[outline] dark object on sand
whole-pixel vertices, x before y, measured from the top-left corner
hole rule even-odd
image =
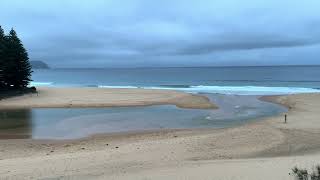
[[[287,123],[287,114],[285,114],[285,123]]]

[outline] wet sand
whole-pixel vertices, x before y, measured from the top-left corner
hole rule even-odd
[[[217,130],[210,129],[192,130],[168,130],[138,133],[119,133],[99,135],[78,140],[66,141],[38,140],[0,140],[0,176],[9,179],[33,179],[37,178],[80,179],[231,179],[285,179],[294,179],[289,174],[294,166],[310,168],[320,161],[320,125],[319,120],[320,94],[299,94],[301,95],[278,96],[265,97],[262,99],[284,105],[289,108],[287,125],[283,121],[283,115],[267,118],[263,120],[237,127]]]
[[[86,107],[112,107],[135,106],[160,105],[168,104],[177,106],[183,108],[213,109],[217,107],[209,101],[209,99],[203,96],[190,94],[182,92],[167,90],[136,89],[117,89],[95,88],[54,88],[38,87],[38,94],[29,94],[17,97],[5,99],[0,101],[0,109],[32,108],[56,108],[73,107],[77,108]]]

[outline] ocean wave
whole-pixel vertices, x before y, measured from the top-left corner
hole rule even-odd
[[[174,90],[187,92],[194,93],[218,93],[222,94],[239,95],[275,95],[288,94],[309,93],[313,93],[320,92],[320,90],[318,89],[309,88],[297,87],[275,87],[253,86],[204,86],[201,85],[197,86],[189,86],[181,87],[183,86],[178,87],[172,86],[158,86],[148,87],[126,86],[100,86],[98,87],[109,88],[134,88],[153,89]]]
[[[171,85],[160,85],[160,87],[176,88],[189,88],[192,86],[188,85],[183,85],[177,84],[173,84]]]
[[[98,85],[99,88],[112,88],[127,89],[132,89],[139,88],[141,87],[133,86],[112,86]]]
[[[54,84],[53,82],[32,82],[31,81],[30,86],[50,86]]]
[[[245,95],[266,95],[287,94],[308,93],[320,92],[320,90],[316,89],[309,88],[295,87],[274,87],[254,86],[203,86],[199,85],[201,86],[191,86],[188,88],[166,88],[160,87],[162,89],[175,90],[179,90],[188,92],[203,93],[217,93],[226,94]],[[157,89],[159,89],[159,87],[152,87],[152,88]]]

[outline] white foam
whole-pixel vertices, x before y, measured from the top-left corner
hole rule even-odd
[[[187,92],[192,93],[216,93],[234,95],[275,95],[288,94],[309,93],[320,93],[320,90],[311,88],[295,87],[276,87],[254,86],[205,86],[199,85],[201,86],[179,87],[164,87],[159,86],[149,87],[127,86],[114,86],[98,85],[99,88],[108,88],[131,89],[135,89],[139,88],[148,89],[153,89],[174,90]],[[53,86],[54,83],[50,82],[32,82],[30,86]]]
[[[311,88],[291,87],[274,87],[252,86],[191,86],[188,88],[182,88],[160,87],[151,87],[151,89],[160,89],[173,90],[177,90],[189,92],[194,93],[218,93],[225,94],[244,95],[274,95],[287,94],[308,93],[313,93],[320,92],[320,90]]]
[[[138,88],[140,87],[134,86],[108,86],[100,85],[97,87],[102,88],[112,88],[127,89],[133,89]]]
[[[52,86],[53,84],[53,82],[32,82],[31,81],[30,86]]]

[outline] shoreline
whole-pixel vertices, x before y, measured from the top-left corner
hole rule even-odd
[[[264,118],[260,121],[253,122],[235,127],[219,129],[203,129],[165,130],[146,132],[139,132],[100,134],[76,140],[32,140],[28,139],[22,140],[0,140],[0,146],[2,150],[0,154],[0,176],[7,178],[26,178],[30,177],[67,179],[74,177],[78,179],[179,179],[187,178],[200,179],[294,179],[288,174],[295,165],[305,168],[312,168],[315,163],[320,162],[320,123],[317,123],[318,111],[320,104],[320,94],[304,94],[273,96],[263,96],[261,100],[288,106],[288,123],[284,124],[282,115]],[[43,167],[40,171],[35,171],[38,167]],[[229,173],[223,173],[227,168]]]
[[[134,89],[114,89],[92,88],[53,88],[41,87],[36,89],[38,89],[38,93],[34,94],[29,94],[0,100],[0,109],[14,109],[37,108],[82,108],[113,107],[147,106],[154,105],[174,105],[181,108],[200,109],[217,109],[218,107],[210,101],[207,97],[193,94],[169,90]]]
[[[79,108],[73,107],[69,108],[50,108],[43,110],[39,107],[32,110],[25,109],[17,110],[2,110],[2,115],[9,117],[3,123],[3,128],[8,128],[7,130],[3,129],[0,133],[0,139],[23,139],[58,140],[64,140],[80,139],[98,134],[112,135],[117,134],[137,133],[144,134],[147,132],[174,130],[181,131],[181,130],[190,131],[200,131],[222,129],[236,127],[250,122],[259,121],[265,117],[276,115],[285,111],[286,108],[257,100],[259,96],[241,96],[214,94],[200,94],[219,106],[219,109],[209,110],[203,109],[193,110],[189,110],[166,105],[153,105],[146,107],[133,107],[132,111],[130,107],[125,107],[125,109],[115,108],[116,112],[111,109],[103,107],[95,108]],[[14,118],[17,113],[29,120],[25,120],[21,118]],[[31,128],[13,128],[20,125]],[[46,117],[46,114],[52,114],[52,118]],[[113,113],[105,116],[104,113],[110,113],[109,109]],[[121,120],[118,124],[114,119]],[[99,121],[102,117],[105,123]],[[60,123],[60,119],[67,120]],[[71,119],[68,113],[73,114]],[[41,123],[42,120],[49,123]],[[111,129],[107,126],[114,126]],[[36,122],[31,124],[31,120]],[[50,123],[49,119],[54,121]],[[13,122],[22,122],[16,124]],[[178,125],[175,121],[179,122]]]

